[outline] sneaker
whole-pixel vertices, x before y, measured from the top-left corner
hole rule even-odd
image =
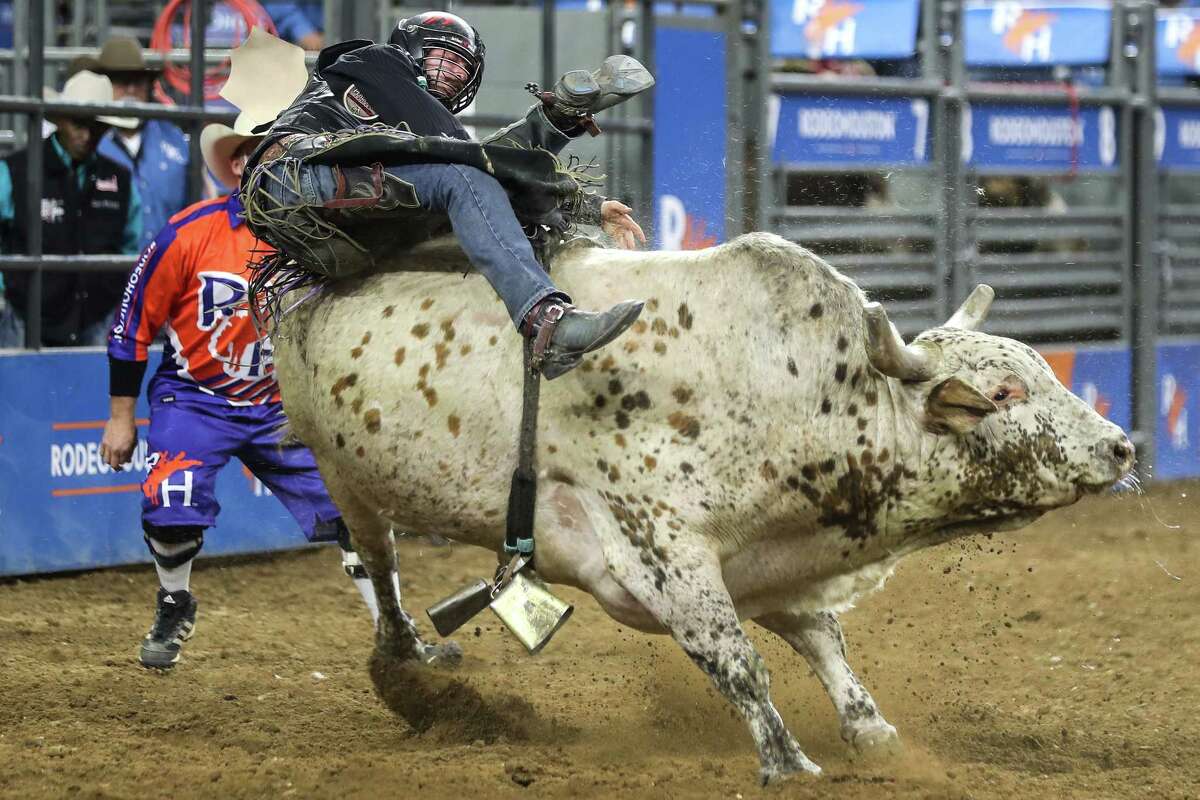
[[[552,298],[538,304],[529,314],[524,328],[527,336],[534,338],[534,352],[535,366],[548,381],[561,376],[581,363],[583,355],[606,345],[623,333],[637,319],[644,305],[641,301],[628,301],[618,304],[605,312],[586,312],[558,299]]]
[[[139,657],[140,663],[147,668],[170,669],[179,660],[182,644],[194,633],[197,604],[192,594],[186,590],[168,592],[160,587],[157,594],[157,605],[155,621],[142,642]]]

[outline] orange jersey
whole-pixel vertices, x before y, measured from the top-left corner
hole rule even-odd
[[[280,402],[274,375],[270,340],[259,336],[250,316],[247,300],[250,271],[247,263],[264,247],[243,222],[241,204],[236,194],[194,204],[175,215],[140,256],[129,277],[109,340],[108,351],[111,358],[126,361],[146,361],[149,347],[161,328],[167,336],[163,360],[150,385],[151,401],[168,393],[244,406]]]

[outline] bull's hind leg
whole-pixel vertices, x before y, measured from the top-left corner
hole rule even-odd
[[[334,495],[350,531],[352,544],[359,555],[371,581],[379,604],[379,615],[376,626],[375,652],[377,658],[406,660],[414,659],[426,664],[453,665],[461,661],[462,651],[455,642],[448,642],[439,645],[422,642],[412,618],[402,609],[397,559],[389,523],[356,500]]]
[[[821,769],[808,758],[785,726],[769,697],[769,676],[765,664],[742,629],[732,601],[723,582],[717,557],[701,547],[690,550],[680,547],[667,551],[635,536],[637,554],[622,554],[619,565],[610,557],[617,579],[672,635],[696,665],[705,672],[728,701],[744,716],[757,747],[761,765],[760,775],[764,783],[796,773],[820,774]]]
[[[896,729],[882,717],[874,700],[858,679],[847,663],[844,636],[837,616],[828,610],[811,614],[777,613],[759,617],[755,621],[780,636],[805,658],[824,686],[837,711],[843,739],[861,753],[895,748],[899,741]]]

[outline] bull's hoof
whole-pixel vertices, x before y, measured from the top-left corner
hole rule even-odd
[[[903,749],[896,728],[884,720],[880,719],[876,722],[853,729],[849,729],[843,732],[843,737],[851,746],[858,755],[869,757],[888,757],[899,753]]]
[[[885,720],[879,720],[859,727],[842,730],[841,735],[857,754],[866,758],[890,758],[905,749],[900,743],[900,734],[896,733],[896,729]]]
[[[778,783],[800,776],[819,777],[822,773],[822,769],[800,752],[785,763],[779,764],[765,765],[760,768],[760,781],[763,786]]]
[[[460,665],[463,659],[463,651],[460,645],[454,641],[446,641],[439,644],[432,644],[418,641],[416,647],[417,657],[426,665],[439,668],[454,668]]]

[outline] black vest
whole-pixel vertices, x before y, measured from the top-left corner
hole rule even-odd
[[[122,166],[97,154],[88,165],[81,189],[73,170],[64,164],[49,136],[43,143],[44,182],[41,208],[44,255],[118,254],[122,251],[131,195],[131,176]],[[59,347],[77,344],[82,331],[109,315],[117,306],[126,278],[119,272],[70,272],[48,271],[43,273],[42,344]],[[6,159],[12,180],[14,219],[5,225],[0,238],[5,253],[22,254],[26,248],[28,173],[28,153],[22,150]],[[31,272],[5,271],[5,295],[19,316],[25,317]]]

